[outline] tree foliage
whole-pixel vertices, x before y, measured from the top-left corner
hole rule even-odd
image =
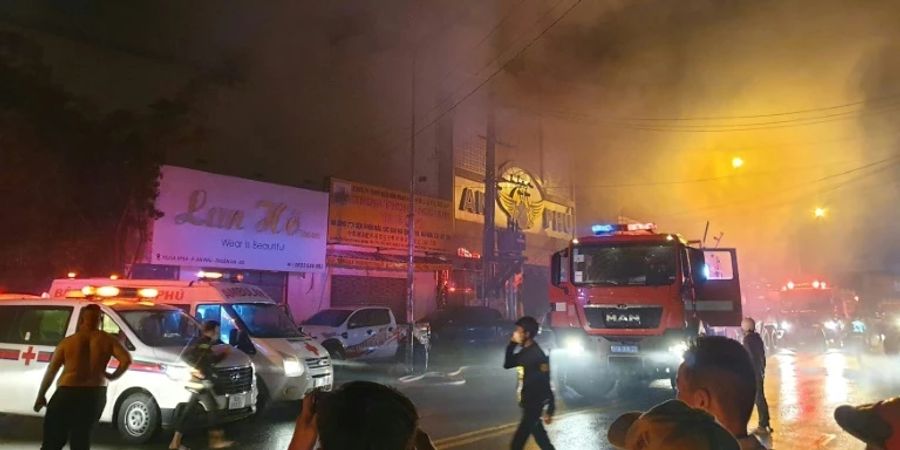
[[[0,31],[0,206],[0,290],[42,291],[49,285],[49,280],[72,270],[88,275],[121,273],[127,265],[142,255],[150,226],[159,213],[154,207],[158,189],[159,167],[168,151],[197,142],[197,128],[189,124],[190,108],[178,100],[160,100],[141,111],[116,111],[102,115],[52,81],[50,68],[42,62],[40,46],[16,33]]]

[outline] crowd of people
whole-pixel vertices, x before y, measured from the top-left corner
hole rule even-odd
[[[765,450],[757,436],[773,433],[764,392],[766,358],[765,347],[752,319],[743,320],[743,343],[721,336],[699,336],[685,354],[676,377],[677,396],[644,412],[628,412],[617,418],[606,432],[611,445],[624,450],[732,450]],[[60,450],[68,443],[72,450],[89,450],[91,434],[106,401],[106,385],[126,373],[131,363],[131,356],[118,340],[100,330],[101,310],[94,305],[87,307],[75,334],[64,339],[54,352],[34,404],[36,412],[47,406],[42,450]],[[288,450],[428,450],[436,448],[428,434],[420,428],[418,411],[412,401],[397,390],[378,383],[355,381],[343,385],[331,393],[317,392],[304,398]],[[532,317],[518,319],[505,354],[503,368],[518,370],[518,401],[522,417],[509,446],[513,450],[523,449],[530,436],[542,450],[555,449],[544,426],[552,423],[556,401],[551,387],[550,360],[536,341],[538,322]],[[205,322],[199,337],[183,354],[195,369],[190,404],[178,420],[170,450],[186,450],[181,441],[186,417],[203,404],[209,412],[210,448],[225,448],[233,445],[215,425],[216,404],[208,378],[214,366],[227,355],[228,350],[214,350],[219,331],[217,322]],[[834,419],[846,431],[867,444],[867,449],[900,450],[900,397],[872,404],[838,407]],[[758,409],[759,423],[751,433],[748,429],[754,406]],[[56,391],[48,403],[45,395],[61,369]],[[112,373],[107,372],[111,358],[119,362]]]

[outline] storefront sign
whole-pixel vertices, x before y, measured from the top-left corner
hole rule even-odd
[[[526,171],[513,167],[505,170],[501,173],[495,205],[496,227],[506,228],[512,220],[525,232],[564,239],[572,237],[574,222],[574,209],[570,206],[553,202],[546,199],[539,181]],[[488,205],[483,182],[471,180],[457,175],[455,179],[455,218],[459,220],[484,223],[485,209]]]
[[[409,197],[407,193],[363,184],[334,179],[331,186],[328,239],[329,243],[347,244],[386,249],[406,249],[408,245],[408,223]],[[417,250],[422,251],[450,252],[452,222],[451,217],[452,205],[447,201],[416,195],[415,208],[415,245]]]
[[[384,260],[373,258],[362,258],[344,255],[328,255],[327,259],[329,267],[338,267],[365,270],[394,271],[407,271],[408,266],[406,262],[388,260]],[[434,272],[451,269],[452,264],[448,263],[418,262],[414,262],[414,270],[418,272]]]
[[[155,205],[164,215],[154,223],[152,245],[152,262],[161,264],[299,272],[322,271],[325,266],[325,259],[328,195],[324,193],[225,176],[165,165],[161,170],[160,194]]]

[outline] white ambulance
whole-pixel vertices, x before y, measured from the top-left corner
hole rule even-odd
[[[281,307],[259,287],[237,282],[221,281],[221,274],[213,272],[200,272],[196,281],[117,279],[58,279],[52,283],[49,295],[55,298],[76,287],[103,282],[114,286],[132,288],[151,288],[158,291],[158,302],[179,307],[199,321],[214,320],[221,324],[221,341],[239,349],[248,355],[255,365],[259,395],[256,408],[262,409],[271,401],[299,400],[314,389],[331,390],[333,383],[333,368],[328,352],[319,344],[302,333]]]
[[[57,344],[66,336],[75,333],[82,309],[91,303],[99,305],[103,314],[102,329],[117,337],[131,353],[133,364],[123,376],[108,385],[106,406],[101,416],[101,422],[112,423],[126,442],[133,443],[147,442],[162,428],[169,428],[186,405],[191,395],[186,388],[192,369],[180,358],[186,346],[199,335],[199,323],[178,308],[156,304],[152,300],[155,293],[150,289],[128,294],[114,287],[87,287],[83,287],[54,299],[31,296],[20,298],[4,296],[0,303],[0,413],[26,415],[42,415],[46,409],[37,414],[32,409],[44,374]],[[252,364],[247,356],[239,352],[231,352],[225,360],[216,365],[218,400],[225,412],[220,415],[223,421],[234,421],[251,415],[255,412],[256,390]],[[110,371],[118,363],[111,359]]]

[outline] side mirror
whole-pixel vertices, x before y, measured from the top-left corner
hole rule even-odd
[[[237,347],[239,339],[239,331],[237,328],[234,328],[230,331],[229,336],[229,344],[232,346]]]

